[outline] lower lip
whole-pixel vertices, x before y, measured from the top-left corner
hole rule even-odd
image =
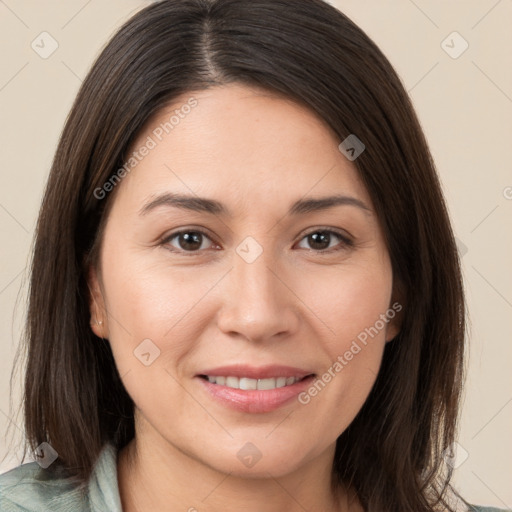
[[[283,406],[291,401],[309,386],[315,377],[312,375],[291,385],[269,390],[244,390],[236,389],[221,385],[211,383],[207,380],[201,377],[197,377],[208,393],[216,400],[220,403],[226,406],[239,411],[249,413],[263,413],[273,411]]]

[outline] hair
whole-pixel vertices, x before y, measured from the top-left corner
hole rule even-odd
[[[103,230],[115,193],[101,200],[95,194],[123,164],[133,142],[152,117],[184,93],[236,83],[278,94],[310,109],[330,127],[341,141],[355,133],[367,149],[353,162],[371,198],[389,251],[395,285],[400,291],[404,307],[400,333],[385,348],[379,374],[366,402],[348,428],[337,438],[331,485],[350,484],[368,512],[434,511],[439,504],[451,509],[446,500],[452,472],[442,458],[455,439],[464,372],[465,306],[459,257],[439,179],[425,138],[409,98],[395,70],[371,39],[344,14],[321,0],[166,0],[147,6],[127,21],[104,47],[81,86],[58,143],[40,211],[33,248],[27,320],[24,334],[27,356],[23,403],[27,446],[33,451],[46,441],[60,454],[54,466],[65,468],[72,479],[86,484],[101,449],[108,441],[120,449],[134,437],[134,405],[119,376],[108,340],[99,339],[91,330],[87,278],[89,265],[97,265]]]

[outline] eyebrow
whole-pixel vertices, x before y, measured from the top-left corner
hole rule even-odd
[[[143,206],[140,210],[139,215],[143,216],[155,209],[163,206],[168,207],[172,207],[186,210],[229,217],[233,217],[233,215],[225,205],[218,201],[211,199],[173,193],[165,193],[157,196]],[[303,198],[293,203],[288,213],[291,215],[302,215],[313,212],[322,211],[337,206],[352,206],[371,213],[371,209],[365,203],[358,199],[350,196],[340,195],[333,195],[331,196],[316,198]]]

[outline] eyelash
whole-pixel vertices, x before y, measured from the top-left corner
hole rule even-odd
[[[315,252],[321,255],[346,250],[354,246],[354,241],[339,231],[328,228],[317,228],[309,232],[304,235],[299,242],[300,242],[312,234],[319,233],[328,234],[332,235],[333,234],[341,240],[340,247],[338,248],[332,248],[320,250],[310,249],[310,251]],[[207,233],[203,230],[193,228],[195,229],[187,229],[178,231],[171,234],[163,239],[160,244],[166,247],[170,252],[181,254],[188,256],[192,256],[201,252],[201,250],[188,251],[181,249],[174,248],[169,248],[170,241],[182,234],[189,233],[197,233],[215,243]]]

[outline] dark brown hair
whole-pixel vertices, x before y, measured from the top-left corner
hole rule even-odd
[[[102,51],[84,81],[67,120],[57,148],[38,221],[32,263],[26,338],[27,360],[24,399],[27,444],[32,451],[45,440],[60,454],[55,466],[65,467],[78,482],[86,482],[102,446],[110,440],[119,450],[134,437],[133,404],[118,375],[108,341],[98,339],[91,330],[87,278],[88,263],[96,264],[101,229],[115,194],[99,200],[94,194],[123,164],[132,142],[151,117],[183,93],[236,82],[280,94],[308,107],[334,130],[340,142],[353,133],[367,146],[354,163],[376,209],[391,258],[394,281],[401,289],[404,306],[402,328],[396,339],[386,345],[380,372],[369,396],[356,418],[337,440],[332,486],[344,482],[353,486],[367,512],[432,511],[449,487],[451,470],[443,464],[443,453],[454,441],[462,382],[466,315],[459,258],[441,188],[427,144],[410,101],[394,69],[370,38],[341,12],[321,0],[163,0],[140,11],[119,30]]]

